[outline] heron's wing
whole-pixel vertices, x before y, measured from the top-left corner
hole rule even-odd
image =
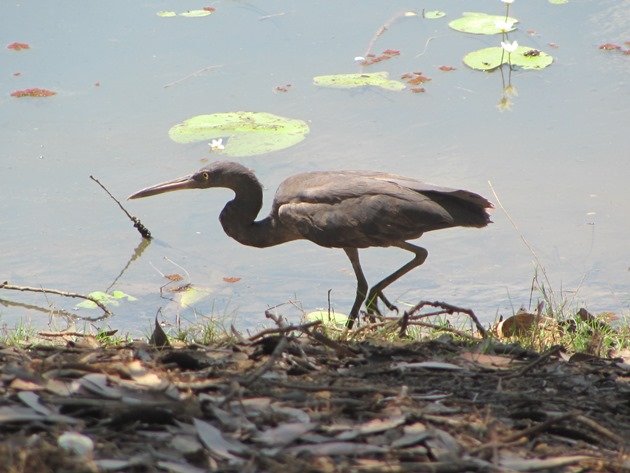
[[[491,202],[477,194],[464,190],[438,186],[411,178],[387,173],[371,171],[328,171],[299,174],[291,177],[284,181],[278,189],[276,196],[277,202],[287,202],[295,199],[310,202],[336,202],[359,195],[380,193],[385,194],[396,194],[405,189],[431,196],[440,195],[466,202],[484,209],[493,207]]]
[[[430,195],[440,194],[449,196],[486,208],[493,208],[492,203],[478,194],[469,191],[439,186],[411,178],[406,177],[393,174],[367,171],[350,171],[350,173],[356,173],[360,175],[369,177],[376,180],[386,182],[418,192]]]
[[[299,190],[289,187],[279,189],[275,204],[280,221],[304,237],[322,246],[337,247],[350,247],[387,246],[393,243],[417,238],[427,231],[461,225],[462,217],[434,198],[401,186],[365,175],[344,173],[342,181],[321,176],[316,179],[303,179],[289,184],[299,183],[305,187]]]

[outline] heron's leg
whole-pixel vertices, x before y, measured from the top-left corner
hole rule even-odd
[[[365,300],[368,288],[368,284],[361,267],[359,259],[358,250],[355,248],[343,248],[352,265],[357,281],[356,297],[348,318],[347,325],[348,328],[352,328],[353,324],[359,313],[360,308]]]
[[[428,251],[421,247],[405,242],[401,242],[391,245],[410,251],[416,255],[413,259],[391,274],[376,284],[370,290],[366,302],[366,307],[369,313],[378,313],[377,299],[380,299],[387,306],[389,310],[398,310],[383,294],[383,290],[392,283],[413,269],[424,263],[428,255]]]

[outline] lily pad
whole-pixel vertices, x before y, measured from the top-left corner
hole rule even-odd
[[[163,17],[173,17],[177,16],[177,13],[173,11],[159,11],[155,14],[158,16]]]
[[[231,156],[248,156],[266,153],[295,145],[304,139],[309,130],[308,126],[303,120],[287,118],[263,112],[251,112],[239,111],[195,116],[169,129],[169,135],[172,140],[179,143],[187,143],[228,137],[222,153]]]
[[[514,66],[518,66],[524,69],[542,69],[552,64],[553,60],[552,56],[528,46],[519,46],[514,53],[509,54],[500,47],[493,47],[481,49],[467,54],[463,60],[465,64],[474,69],[486,71],[495,69],[502,65],[511,63]]]
[[[424,18],[429,19],[436,19],[444,17],[446,14],[445,12],[436,10],[432,10],[434,11],[428,11],[424,12]]]
[[[491,15],[479,12],[464,12],[462,17],[454,20],[449,23],[449,27],[458,31],[468,33],[492,35],[502,33],[504,32],[496,25],[497,22],[502,22],[506,21],[515,24],[519,21],[518,20],[510,17],[507,18],[503,15]],[[511,28],[505,32],[513,31],[515,27]]]
[[[100,291],[91,292],[88,296],[100,302],[105,305],[118,306],[121,299],[126,299],[129,301],[136,301],[136,298],[116,289],[110,294]],[[85,300],[74,307],[79,308],[92,309],[98,307],[96,303],[91,300]]]
[[[202,300],[208,297],[212,292],[210,289],[200,288],[190,285],[184,291],[179,293],[180,297],[179,303],[181,307],[189,307]]]
[[[212,14],[214,12],[207,10],[190,10],[179,14],[180,16],[187,17],[202,17],[207,16]]]
[[[389,74],[386,72],[375,72],[373,73],[339,74],[334,75],[316,76],[313,80],[315,85],[334,88],[352,88],[368,86],[373,86],[380,87],[387,90],[398,91],[405,89],[405,84],[399,81],[389,79]]]
[[[321,310],[319,311],[314,311],[309,313],[304,317],[310,322],[318,321],[322,321],[324,325],[338,326],[344,328],[349,317],[345,314]]]

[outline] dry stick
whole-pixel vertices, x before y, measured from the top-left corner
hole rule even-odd
[[[249,336],[249,341],[254,341],[267,335],[274,334],[285,333],[293,331],[297,331],[306,332],[307,329],[317,325],[321,325],[322,322],[318,320],[300,325],[292,325],[275,328],[265,329],[261,331],[250,337]]]
[[[414,312],[418,312],[422,307],[427,306],[438,307],[443,309],[443,313],[447,314],[460,313],[467,314],[473,321],[483,338],[487,338],[487,332],[471,309],[463,308],[446,303],[437,301],[433,302],[427,301],[421,301],[408,311],[404,311],[408,314],[407,318],[413,316],[417,319],[437,314],[433,313],[424,315],[414,316]]]
[[[415,56],[415,58],[417,58],[425,54],[427,50],[429,42],[433,40],[438,38],[438,36],[433,36],[435,37],[429,37],[426,42],[423,51]]]
[[[596,432],[606,437],[620,445],[624,445],[624,439],[600,424],[593,420],[583,415],[577,415],[575,419],[589,427]]]
[[[149,240],[152,238],[149,230],[142,224],[140,220],[130,214],[122,205],[107,189],[99,180],[90,175],[89,177],[99,185],[118,205],[120,208],[134,224],[134,226],[140,233],[142,237]]]
[[[42,293],[46,294],[47,293],[54,294],[66,297],[79,298],[93,302],[105,312],[106,316],[111,316],[112,314],[105,306],[102,302],[90,296],[86,296],[81,294],[45,288],[39,288],[23,286],[17,286],[8,284],[8,281],[4,281],[6,282],[0,283],[0,289],[16,290],[21,291]]]
[[[244,387],[248,386],[251,384],[272,368],[275,363],[282,355],[288,343],[288,340],[286,336],[283,336],[279,341],[271,354],[264,364],[245,377],[239,384]]]
[[[278,305],[270,308],[265,311],[265,316],[273,320],[279,328],[283,328],[286,327],[286,323],[281,315],[277,316],[272,313],[271,310],[285,304],[280,304]]]
[[[304,332],[310,337],[321,344],[326,346],[336,351],[338,357],[353,356],[351,357],[358,355],[355,351],[350,348],[339,343],[333,340],[322,333],[314,331],[306,330]]]
[[[509,373],[503,378],[509,378],[520,377],[533,368],[538,365],[552,356],[553,356],[565,349],[560,345],[555,345],[543,353],[537,358],[533,361],[516,371],[516,372]]]
[[[452,333],[460,337],[465,338],[472,340],[478,340],[473,336],[463,331],[448,327],[445,327],[429,323],[412,320],[412,321],[408,322],[408,326],[419,326],[441,331]]]
[[[222,65],[212,65],[203,68],[188,75],[182,78],[167,84],[162,87],[166,88],[175,85],[188,79],[196,76],[206,71],[222,67]]]
[[[515,433],[502,440],[500,443],[492,442],[479,446],[468,452],[471,455],[482,451],[489,448],[494,448],[508,445],[522,438],[531,436],[545,430],[554,424],[576,417],[577,413],[570,412],[552,418],[531,427]]]
[[[38,332],[38,335],[42,337],[48,337],[52,338],[59,337],[71,336],[78,337],[92,337],[94,336],[89,334],[73,331],[62,331],[60,332]],[[116,334],[118,330],[112,330],[102,333],[106,336],[111,336]]]
[[[394,396],[400,393],[400,389],[395,389],[367,386],[350,386],[328,385],[310,385],[280,381],[278,382],[274,382],[274,386],[289,389],[301,390],[311,392],[323,391],[340,392],[345,392],[359,394],[366,394],[377,393],[385,395],[390,395]]]
[[[263,16],[258,18],[259,21],[261,21],[285,15],[287,13],[285,12],[278,12],[280,13],[271,14]]]
[[[492,181],[488,181],[489,186],[498,205],[504,213],[508,220],[519,235],[522,241],[529,250],[533,256],[536,263],[541,270],[550,291],[552,298],[556,298],[555,297],[553,290],[551,286],[550,280],[546,272],[544,267],[538,257],[537,254],[521,232],[515,222],[511,216],[502,204],[491,182]]]
[[[379,28],[374,35],[369,43],[366,51],[363,57],[366,57],[370,54],[375,43],[380,36],[381,36],[392,26],[395,21],[404,16],[405,12],[400,12],[391,17],[388,21]]]
[[[347,347],[331,339],[322,333],[310,330],[311,329],[321,325],[323,321],[315,321],[296,326],[292,325],[286,326],[282,320],[281,322],[283,325],[277,328],[266,329],[250,337],[248,341],[252,342],[261,338],[267,335],[280,333],[285,334],[289,332],[296,331],[302,332],[310,338],[336,351],[338,356],[353,356],[357,354],[354,351]],[[271,315],[270,318],[274,318],[276,316]]]

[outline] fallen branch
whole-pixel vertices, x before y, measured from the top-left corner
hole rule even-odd
[[[564,350],[564,348],[560,345],[555,345],[549,349],[544,352],[533,361],[524,366],[518,370],[512,373],[507,374],[504,378],[515,378],[522,377],[525,373],[541,363],[546,360]]]
[[[427,50],[429,43],[433,40],[438,38],[438,36],[434,36],[436,37],[429,37],[426,42],[424,47],[423,51],[415,56],[415,58],[417,58],[425,54]]]
[[[72,336],[73,337],[94,337],[94,335],[84,333],[75,331],[46,332],[41,331],[38,332],[38,336],[51,338],[60,337]],[[110,330],[101,334],[104,336],[112,336],[116,334],[119,330]]]
[[[278,342],[276,346],[271,354],[265,363],[245,377],[239,385],[242,386],[247,387],[259,378],[265,373],[271,369],[275,363],[282,355],[288,343],[288,340],[286,336],[283,336]]]
[[[112,316],[112,314],[105,306],[102,302],[92,297],[76,293],[68,292],[46,288],[39,288],[24,286],[19,286],[11,285],[6,281],[0,284],[0,289],[12,290],[50,294],[54,294],[66,297],[88,300],[94,303],[105,312],[106,316]]]
[[[553,417],[545,421],[508,436],[500,442],[490,442],[482,445],[471,450],[468,454],[476,454],[487,449],[494,449],[504,447],[508,447],[513,443],[523,438],[526,438],[539,433],[560,422],[577,417],[577,413],[570,412]]]
[[[300,325],[295,325],[283,326],[276,328],[265,329],[261,331],[250,337],[249,336],[249,341],[253,342],[262,337],[272,334],[285,334],[289,332],[295,331],[299,331],[305,333],[310,328],[321,324],[322,322],[318,320]]]
[[[199,75],[204,72],[222,67],[222,65],[212,65],[203,68],[188,75],[182,78],[172,82],[164,85],[163,87],[166,88],[175,85],[188,79]]]
[[[478,340],[477,338],[470,334],[461,330],[455,329],[450,327],[446,327],[424,322],[414,321],[410,321],[407,326],[418,326],[428,328],[435,330],[448,332],[456,335],[462,338],[466,338],[472,340]]]
[[[108,190],[99,180],[90,175],[89,177],[95,182],[116,202],[120,208],[134,224],[134,227],[138,230],[142,237],[148,240],[152,238],[149,230],[143,225],[139,219],[131,215],[122,205]]]
[[[400,331],[400,335],[401,337],[405,335],[406,328],[409,322],[432,316],[446,314],[450,315],[456,313],[463,313],[468,315],[474,323],[482,338],[487,338],[487,332],[471,309],[463,308],[446,303],[437,301],[433,302],[427,301],[421,301],[409,310],[404,312],[399,322],[401,326]],[[414,315],[419,311],[426,306],[441,308],[442,310],[433,312],[426,314]]]
[[[384,34],[399,18],[404,17],[406,12],[400,12],[391,17],[391,18],[378,29],[370,41],[364,55],[366,57],[371,53],[374,45],[378,38]]]

